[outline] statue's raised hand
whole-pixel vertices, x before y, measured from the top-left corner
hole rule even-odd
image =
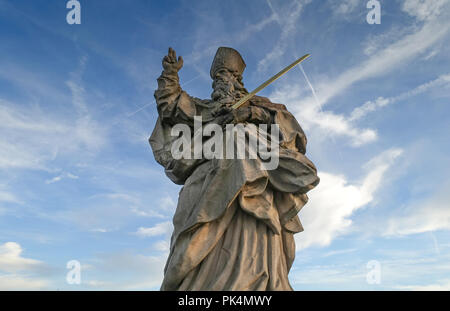
[[[173,49],[169,47],[168,54],[163,58],[162,65],[165,71],[170,72],[174,72],[176,73],[182,68],[183,64],[183,59],[180,55],[177,60],[176,53]]]

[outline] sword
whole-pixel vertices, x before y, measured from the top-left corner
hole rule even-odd
[[[283,69],[275,75],[263,83],[255,89],[253,91],[242,98],[236,103],[232,106],[233,109],[237,109],[254,96],[260,91],[276,80],[287,72],[295,66],[300,63],[304,60],[308,58],[311,54],[306,54]]]

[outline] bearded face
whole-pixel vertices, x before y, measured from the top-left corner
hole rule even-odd
[[[211,96],[212,100],[225,104],[230,104],[234,103],[246,94],[247,92],[241,83],[234,74],[226,69],[219,69],[215,75],[214,80],[212,86],[214,90]]]

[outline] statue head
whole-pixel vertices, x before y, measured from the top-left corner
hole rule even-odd
[[[213,82],[212,86],[214,90],[211,96],[213,100],[225,103],[232,103],[243,96],[248,93],[242,82],[242,74],[246,66],[246,65],[239,52],[231,48],[225,47],[219,47],[214,58],[211,68],[210,73]]]

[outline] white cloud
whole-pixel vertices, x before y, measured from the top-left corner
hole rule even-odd
[[[374,110],[386,104],[386,100],[382,97],[374,103],[369,101],[366,106],[357,108],[353,115],[348,118],[343,115],[336,114],[331,111],[324,111],[322,107],[334,97],[342,93],[355,83],[364,80],[387,74],[413,58],[425,53],[446,37],[450,29],[450,25],[444,13],[426,20],[420,28],[410,27],[409,34],[402,30],[402,36],[394,36],[399,39],[376,49],[371,49],[372,57],[345,71],[336,77],[320,81],[315,86],[313,95],[305,97],[301,92],[297,84],[286,85],[274,91],[269,97],[278,102],[292,104],[292,110],[296,116],[306,128],[315,126],[319,129],[324,130],[325,134],[349,136],[353,145],[357,146],[371,142],[377,139],[377,132],[372,129],[361,129],[356,126],[352,122],[370,110]],[[426,90],[431,85],[424,85],[408,94],[403,94],[394,100],[400,100]],[[440,76],[441,80],[434,83],[441,83],[447,76]],[[386,38],[381,41],[390,41]],[[305,73],[305,78],[309,81]]]
[[[37,272],[46,268],[43,262],[30,258],[26,258],[22,256],[23,249],[17,242],[7,242],[0,245],[0,290],[35,290],[47,288],[50,283],[46,280],[26,275],[30,273]]]
[[[391,100],[382,97],[378,97],[375,101],[368,101],[363,105],[355,108],[352,112],[349,118],[349,121],[352,121],[360,119],[369,113],[374,111],[391,103]]]
[[[45,184],[50,184],[55,183],[61,180],[62,178],[61,174],[60,176],[57,176],[51,179],[44,181],[47,183]]]
[[[166,218],[151,204],[143,203],[139,195],[133,195],[125,193],[109,193],[105,194],[98,194],[90,197],[80,206],[76,206],[69,209],[62,209],[58,212],[42,215],[48,218],[61,222],[69,222],[75,224],[84,230],[103,233],[118,230],[131,221],[135,220],[139,217],[145,217]]]
[[[96,263],[94,270],[89,273],[97,276],[95,280],[87,281],[89,285],[94,286],[103,290],[139,290],[143,289],[146,290],[155,289],[159,287],[162,281],[165,262],[168,254],[164,254],[157,256],[137,254],[128,251],[122,251],[119,253],[107,254],[103,254],[99,257],[95,259]]]
[[[159,202],[160,209],[164,209],[163,210],[172,212],[175,211],[177,204],[171,196],[167,195],[166,196],[160,199]]]
[[[399,149],[392,149],[385,152],[368,162],[366,166],[369,171],[363,180],[360,185],[355,185],[349,184],[345,176],[339,176],[323,172],[318,172],[321,179],[319,186],[309,193],[310,200],[306,206],[300,211],[300,218],[305,228],[304,232],[300,233],[295,236],[297,248],[299,250],[312,246],[327,246],[338,236],[346,232],[352,223],[351,216],[357,210],[365,206],[374,200],[374,194],[379,188],[386,172],[396,158],[403,152]]]
[[[321,131],[324,135],[321,137],[325,137],[328,135],[349,137],[353,146],[359,146],[373,141],[377,139],[377,134],[375,130],[371,129],[363,129],[359,128],[349,121],[344,115],[336,114],[331,111],[323,111],[318,98],[317,101],[318,104],[302,101],[303,97],[298,85],[286,85],[276,91],[269,96],[274,102],[289,103],[290,109],[305,130],[313,129]],[[313,99],[316,103],[316,98]]]
[[[381,97],[376,103],[369,102],[358,110],[350,117],[323,110],[323,106],[329,102],[332,98],[342,93],[357,82],[386,74],[405,63],[412,58],[427,52],[429,48],[433,47],[449,34],[450,26],[445,15],[441,14],[432,19],[427,20],[422,27],[417,29],[412,27],[412,33],[402,35],[399,39],[383,46],[383,47],[371,52],[373,55],[368,59],[333,78],[320,81],[313,88],[304,72],[307,81],[313,91],[313,95],[305,97],[296,84],[285,85],[275,90],[269,97],[278,102],[292,104],[292,111],[306,129],[315,126],[326,134],[345,136],[349,137],[353,146],[358,146],[377,140],[377,132],[372,129],[360,129],[351,122],[367,111],[374,110],[386,104],[385,99]],[[413,92],[422,92],[431,86],[423,85]],[[402,94],[396,101],[415,94]],[[440,76],[441,80],[446,80],[446,76]],[[442,83],[442,81],[437,81],[434,83]]]
[[[411,33],[411,27],[402,27],[398,25],[394,25],[389,29],[384,32],[372,34],[373,33],[368,33],[364,42],[362,42],[363,48],[363,53],[368,56],[371,56],[375,54],[379,51],[384,49],[385,47],[394,43],[400,40],[405,36]]]
[[[73,105],[81,115],[85,115],[89,113],[85,100],[85,90],[82,83],[82,76],[84,72],[86,66],[87,60],[87,56],[82,56],[79,61],[79,65],[76,71],[70,73],[70,79],[65,83],[70,90],[72,95],[72,103]]]
[[[64,178],[73,179],[77,179],[80,177],[68,172],[68,173],[64,173],[60,175],[54,177],[50,179],[45,181],[46,184],[51,184],[60,181]]]
[[[27,70],[8,63],[6,67],[11,67],[7,73],[0,70],[0,76],[16,85],[25,93],[30,92],[31,98],[45,98],[46,105],[50,99],[60,103],[69,102],[72,98],[72,111],[65,110],[65,114],[57,113],[53,111],[45,111],[43,107],[37,104],[10,102],[0,98],[0,129],[3,133],[0,137],[0,169],[16,168],[27,169],[48,169],[47,164],[53,160],[59,155],[63,155],[82,154],[88,156],[96,153],[106,145],[107,127],[94,120],[87,106],[82,80],[82,75],[86,65],[87,57],[81,57],[77,70],[69,74],[70,78],[66,83],[68,88],[65,92],[55,88],[44,76],[36,76]],[[73,95],[68,97],[67,90]]]
[[[215,13],[210,10],[206,11],[202,8],[195,8],[196,14],[200,16],[200,23],[195,27],[197,30],[192,45],[194,47],[192,52],[184,57],[185,64],[194,67],[192,68],[200,74],[193,79],[200,77],[209,82],[211,81],[210,75],[205,66],[205,58],[213,57],[218,46],[234,46],[247,41],[253,36],[267,27],[274,22],[279,22],[279,16],[273,9],[271,15],[258,17],[255,23],[248,19],[242,19],[236,20],[236,25],[244,21],[239,31],[229,32],[229,23],[235,21],[223,20],[223,15]],[[211,26],[212,23],[215,27],[219,27],[219,30],[214,30],[207,34],[202,30]],[[180,83],[182,87],[192,81],[190,80],[184,83]],[[142,66],[138,64],[139,71],[142,71]]]
[[[163,213],[168,211],[172,211],[171,207],[176,205],[170,197],[168,196],[159,199],[159,205],[157,209],[151,204],[146,203],[144,204],[139,200],[135,199],[134,204],[130,206],[133,213],[140,216],[144,217],[148,217],[165,218]]]
[[[100,281],[96,280],[91,280],[87,282],[88,285],[92,287],[100,287],[104,288],[111,285],[111,283],[109,282]]]
[[[40,261],[28,258],[21,257],[23,250],[19,244],[14,242],[7,242],[0,245],[0,271],[9,272],[16,272],[20,271],[33,269],[43,264]]]
[[[422,250],[418,252],[405,252],[403,255],[401,251],[394,252],[395,255],[388,259],[380,260],[382,275],[381,282],[390,288],[408,290],[425,290],[433,288],[437,290],[446,288],[449,280],[442,278],[449,275],[450,269],[448,253],[439,255],[433,254],[427,254]],[[431,285],[429,280],[435,280],[433,282]],[[421,248],[419,243],[418,247]]]
[[[360,0],[335,0],[331,1],[328,2],[331,2],[331,6],[334,14],[338,16],[342,16],[346,17],[350,15],[350,14],[354,16],[354,15],[359,16],[356,14],[354,14],[355,10],[359,7],[361,8],[365,8],[365,3],[364,3]]]
[[[0,275],[0,291],[11,291],[44,290],[49,288],[50,283],[46,280],[27,277],[11,274],[13,275]]]
[[[349,121],[354,121],[360,119],[369,113],[377,110],[387,105],[399,102],[428,91],[436,87],[443,86],[450,86],[450,74],[444,74],[433,80],[423,84],[411,90],[396,96],[388,98],[380,97],[373,101],[368,101],[361,106],[355,108],[352,112],[349,118]]]
[[[168,234],[172,232],[173,231],[173,227],[172,222],[168,221],[167,222],[159,223],[152,227],[139,227],[136,233],[138,236],[145,237],[150,237]]]
[[[164,252],[168,253],[170,249],[170,243],[167,238],[167,240],[161,240],[153,244],[153,248],[158,251]]]
[[[440,53],[440,48],[438,47],[430,51],[431,52],[422,59],[427,60],[433,59],[432,58]]]
[[[327,102],[333,97],[339,94],[358,81],[367,79],[386,74],[390,72],[402,64],[414,57],[426,52],[432,46],[447,35],[450,28],[450,24],[433,21],[424,24],[422,28],[415,32],[405,36],[401,39],[391,44],[380,50],[367,60],[349,69],[334,79],[318,85],[317,89],[323,104]],[[314,104],[312,98],[308,99]]]
[[[400,286],[396,286],[395,288],[403,290],[422,291],[450,291],[450,280],[446,280],[435,284],[421,285],[414,285]]]
[[[335,135],[348,136],[351,140],[351,144],[356,147],[375,141],[379,137],[376,131],[372,129],[361,129],[352,124],[345,116],[328,111],[322,111],[315,109],[305,109],[302,114],[301,112],[296,113],[296,118],[303,120],[303,124],[311,123],[317,126],[328,134]],[[305,120],[310,120],[309,122]]]
[[[19,87],[21,91],[24,95],[31,95],[33,99],[37,97],[44,98],[48,101],[53,100],[59,102],[66,102],[69,98],[61,89],[48,82],[52,77],[46,77],[44,80],[40,72],[35,71],[37,70],[30,70],[19,65],[24,62],[12,62],[2,57],[0,60],[0,78],[10,82]]]
[[[351,253],[357,251],[356,247],[351,249],[346,249],[336,250],[328,252],[322,256],[325,257],[334,256],[339,255]]]
[[[367,257],[367,252],[360,248],[358,253],[350,254],[339,260],[327,261],[320,265],[316,263],[311,258],[312,266],[305,262],[293,266],[291,270],[290,277],[293,285],[297,285],[301,289],[314,289],[325,290],[329,289],[352,290],[427,290],[431,289],[442,290],[446,289],[448,284],[449,279],[442,279],[442,276],[447,276],[450,270],[448,253],[438,256],[424,252],[420,245],[412,251],[406,251],[401,248],[406,244],[402,244],[393,251],[387,251],[381,247],[375,252],[370,255],[375,257]],[[381,275],[380,284],[368,284],[366,280],[367,274],[370,270],[367,266],[368,260],[376,260],[380,263]],[[430,278],[441,281],[434,281],[436,284],[429,284]]]
[[[91,230],[92,232],[105,233],[109,232],[110,230],[102,228],[96,228]]]
[[[412,16],[417,18],[418,20],[423,21],[433,19],[440,15],[443,10],[448,3],[448,0],[405,0],[403,3],[402,10]]]
[[[265,28],[271,23],[275,21],[277,21],[277,15],[274,13],[268,17],[265,17],[261,19],[261,21],[255,24],[251,24],[244,28],[242,32],[238,33],[236,39],[237,42],[243,42],[247,40],[252,35],[261,31]]]
[[[292,285],[304,286],[315,289],[314,286],[334,286],[339,283],[341,289],[349,290],[357,284],[365,281],[366,272],[364,269],[364,265],[357,266],[348,264],[349,265],[324,265],[310,266],[303,268],[291,270],[290,274],[290,278]]]
[[[167,194],[158,200],[158,207],[156,210],[148,204],[145,205],[141,203],[133,205],[131,208],[133,212],[140,216],[147,217],[152,217],[165,218],[165,215],[173,214],[177,205],[177,204],[171,196]]]
[[[98,183],[98,185],[105,189],[117,190],[124,192],[101,193],[85,198],[81,198],[72,205],[68,206],[63,206],[59,209],[50,213],[44,210],[38,212],[38,216],[47,219],[61,223],[68,223],[76,225],[79,229],[92,232],[105,233],[115,231],[122,229],[125,225],[135,221],[142,221],[142,218],[151,219],[167,219],[171,217],[175,202],[163,198],[159,201],[154,198],[155,194],[146,190],[139,192],[136,188],[129,192],[118,188],[115,181],[111,184],[107,184]],[[138,174],[145,172],[143,178],[149,178],[148,170],[142,169]],[[111,181],[112,179],[110,175],[106,175]],[[139,176],[132,176],[139,179]],[[116,171],[113,173],[121,173]],[[101,177],[97,179],[101,181]]]
[[[15,203],[20,204],[21,202],[15,195],[7,191],[3,190],[0,187],[0,202]]]
[[[269,65],[271,65],[275,60],[279,60],[285,53],[289,43],[292,39],[293,34],[297,31],[297,22],[300,16],[305,5],[311,2],[310,0],[301,0],[291,3],[285,7],[281,8],[277,13],[274,8],[270,0],[267,0],[267,3],[272,11],[276,21],[277,21],[281,28],[281,32],[279,36],[279,40],[273,45],[273,49],[268,53],[266,54],[264,58],[259,61],[257,69],[259,71],[265,71]]]
[[[37,169],[47,169],[47,164],[53,160],[57,155],[70,155],[91,154],[95,153],[106,144],[106,129],[88,117],[83,117],[73,120],[66,117],[50,116],[36,107],[28,107],[10,103],[0,99],[0,127],[2,134],[0,137],[0,169],[14,168]]]
[[[450,230],[450,210],[449,206],[450,196],[448,189],[449,184],[447,184],[430,198],[426,200],[415,203],[399,212],[395,214],[389,219],[385,230],[384,235],[389,236],[405,235],[436,231],[437,230]]]

